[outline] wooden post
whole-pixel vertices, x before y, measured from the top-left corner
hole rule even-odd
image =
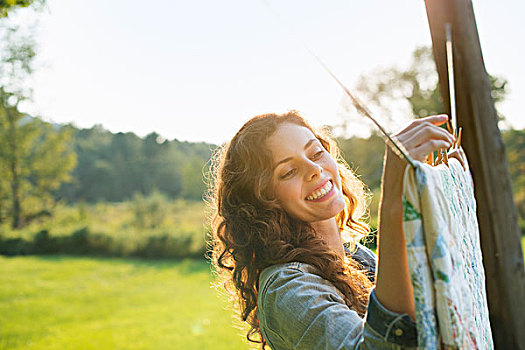
[[[454,59],[456,102],[459,126],[463,127],[462,145],[466,151],[474,181],[482,250],[487,281],[487,293],[491,325],[495,347],[499,349],[525,349],[525,275],[517,215],[503,141],[497,125],[497,115],[491,95],[491,85],[484,64],[471,0],[425,0],[433,45],[433,51],[439,75],[440,91],[444,104],[450,114],[450,107],[445,44],[445,23],[452,23],[452,32]],[[508,47],[511,55],[512,47]]]

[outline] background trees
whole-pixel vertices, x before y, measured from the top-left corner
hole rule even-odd
[[[19,110],[20,103],[31,97],[31,89],[26,86],[26,79],[33,71],[33,62],[35,55],[35,43],[31,34],[18,26],[12,26],[1,19],[16,7],[26,7],[32,5],[34,1],[1,1],[0,6],[0,162],[0,221],[10,218],[12,227],[18,228],[26,222],[42,215],[48,214],[53,204],[51,192],[57,189],[61,183],[70,179],[69,174],[75,165],[76,158],[70,147],[72,129],[66,126],[52,126],[39,119],[26,115]]]
[[[425,116],[443,113],[444,110],[439,91],[438,78],[431,47],[422,46],[415,49],[410,62],[406,68],[390,67],[377,69],[369,74],[365,74],[360,77],[355,89],[358,94],[366,103],[386,124],[394,125],[398,124],[395,119],[410,117],[420,118]],[[489,75],[492,85],[492,96],[496,105],[506,98],[508,82],[505,78]],[[343,104],[344,109],[343,118],[350,121],[361,120],[346,99]],[[500,120],[504,118],[500,113]]]
[[[60,189],[55,192],[55,196],[73,202],[81,200],[89,202],[106,201],[120,201],[132,199],[135,194],[148,195],[156,191],[160,192],[172,199],[182,198],[200,201],[206,186],[203,179],[206,164],[211,156],[213,145],[204,143],[193,143],[165,140],[156,133],[151,133],[143,139],[132,133],[118,133],[114,134],[105,130],[100,126],[96,126],[89,129],[75,129],[72,146],[78,158],[78,164],[73,172],[73,181],[62,185]]]

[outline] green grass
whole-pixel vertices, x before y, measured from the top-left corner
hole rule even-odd
[[[125,259],[100,259],[58,256],[0,258],[0,349],[245,349],[249,347],[243,340],[243,332],[234,328],[226,300],[217,296],[216,290],[210,287],[211,277],[208,263],[200,261],[185,260],[180,262]]]

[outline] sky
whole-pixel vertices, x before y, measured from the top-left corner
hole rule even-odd
[[[35,16],[21,10],[13,19],[22,23],[38,18],[36,71],[28,82],[33,89],[33,100],[23,105],[24,111],[56,123],[71,123],[87,129],[98,123],[112,132],[133,132],[142,137],[153,131],[168,139],[221,143],[231,138],[248,118],[264,113],[281,113],[291,109],[298,110],[315,125],[340,125],[343,92],[305,49],[303,41],[323,59],[346,85],[352,89],[360,76],[388,66],[406,67],[416,46],[432,44],[423,0],[334,0],[324,1],[302,0],[194,0],[190,1],[162,0],[151,2],[125,0],[47,0],[47,7]],[[490,74],[505,77],[509,82],[509,95],[499,108],[513,127],[525,128],[525,121],[519,103],[525,92],[525,26],[519,16],[525,13],[525,2],[518,0],[474,0],[474,7],[486,68]],[[357,134],[370,128],[366,120],[353,120],[349,130]],[[401,128],[406,121],[401,118],[388,128]]]

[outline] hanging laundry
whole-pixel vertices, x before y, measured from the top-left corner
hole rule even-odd
[[[434,167],[417,161],[415,167],[407,166],[404,181],[403,206],[404,210],[403,225],[405,235],[408,259],[408,265],[414,290],[416,321],[419,347],[426,349],[493,349],[493,344],[488,312],[485,284],[485,275],[483,266],[472,178],[468,169],[465,171],[457,159],[451,158],[448,166],[441,164]]]

